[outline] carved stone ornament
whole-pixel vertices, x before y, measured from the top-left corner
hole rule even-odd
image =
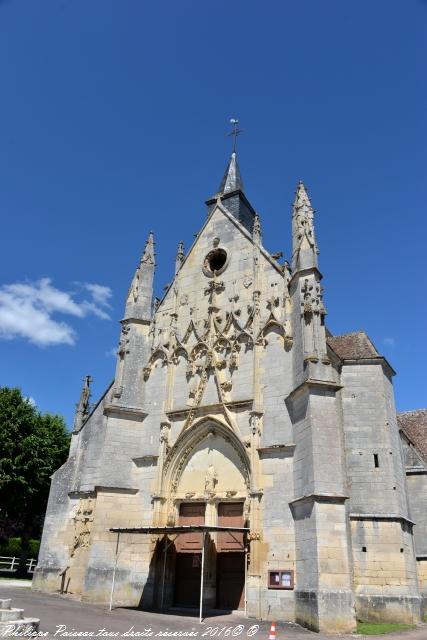
[[[224,392],[228,392],[231,391],[232,387],[232,382],[231,380],[227,380],[223,382],[220,384],[221,388]]]
[[[77,550],[89,547],[90,536],[93,519],[94,500],[91,498],[81,498],[77,504],[77,508],[73,517],[74,525],[74,530],[73,541],[70,547],[70,556],[73,557]]]
[[[218,481],[218,475],[213,465],[210,465],[205,475],[204,488],[206,494],[211,495],[215,493],[215,488]]]
[[[243,284],[245,288],[249,288],[252,284],[252,277],[251,277],[248,275],[246,275],[243,280]]]
[[[121,334],[118,351],[118,355],[122,358],[124,358],[125,354],[129,353],[129,340],[130,326],[128,325],[123,325],[121,330]]]
[[[169,444],[170,424],[164,423],[161,425],[160,434],[160,441],[161,443],[165,443],[167,445]]]
[[[256,531],[250,531],[247,536],[247,540],[250,542],[251,541],[257,541],[261,540],[261,536],[260,532]]]
[[[310,316],[314,314],[323,316],[326,315],[326,310],[323,303],[323,287],[317,282],[310,283],[308,279],[306,278],[301,288],[302,298],[301,302],[302,314],[305,316]]]

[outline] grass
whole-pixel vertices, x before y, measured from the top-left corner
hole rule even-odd
[[[377,623],[363,622],[357,621],[357,633],[367,635],[380,635],[389,633],[397,631],[410,630],[417,627],[414,625],[395,623]]]

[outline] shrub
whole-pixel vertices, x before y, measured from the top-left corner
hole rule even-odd
[[[9,538],[9,540],[1,545],[0,546],[0,555],[3,556],[20,557],[21,553],[21,540],[20,536],[15,538]],[[31,539],[29,546],[29,558],[37,558],[39,552],[40,542],[39,540]]]

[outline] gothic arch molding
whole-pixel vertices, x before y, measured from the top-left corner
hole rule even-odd
[[[165,461],[163,469],[164,477],[164,487],[168,489],[170,493],[175,494],[183,472],[188,462],[198,445],[208,438],[217,436],[221,438],[226,442],[230,444],[236,455],[238,462],[238,468],[242,474],[248,492],[251,484],[250,462],[245,448],[243,444],[226,423],[217,417],[209,416],[205,416],[194,423],[190,429],[182,432],[171,449]]]

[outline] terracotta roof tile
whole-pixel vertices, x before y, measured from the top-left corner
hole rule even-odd
[[[398,413],[397,416],[399,426],[406,434],[416,447],[425,460],[427,461],[427,409],[419,409],[416,410]]]
[[[340,358],[354,360],[367,358],[380,357],[380,355],[365,332],[361,331],[338,336],[331,336],[327,338],[327,343]]]

